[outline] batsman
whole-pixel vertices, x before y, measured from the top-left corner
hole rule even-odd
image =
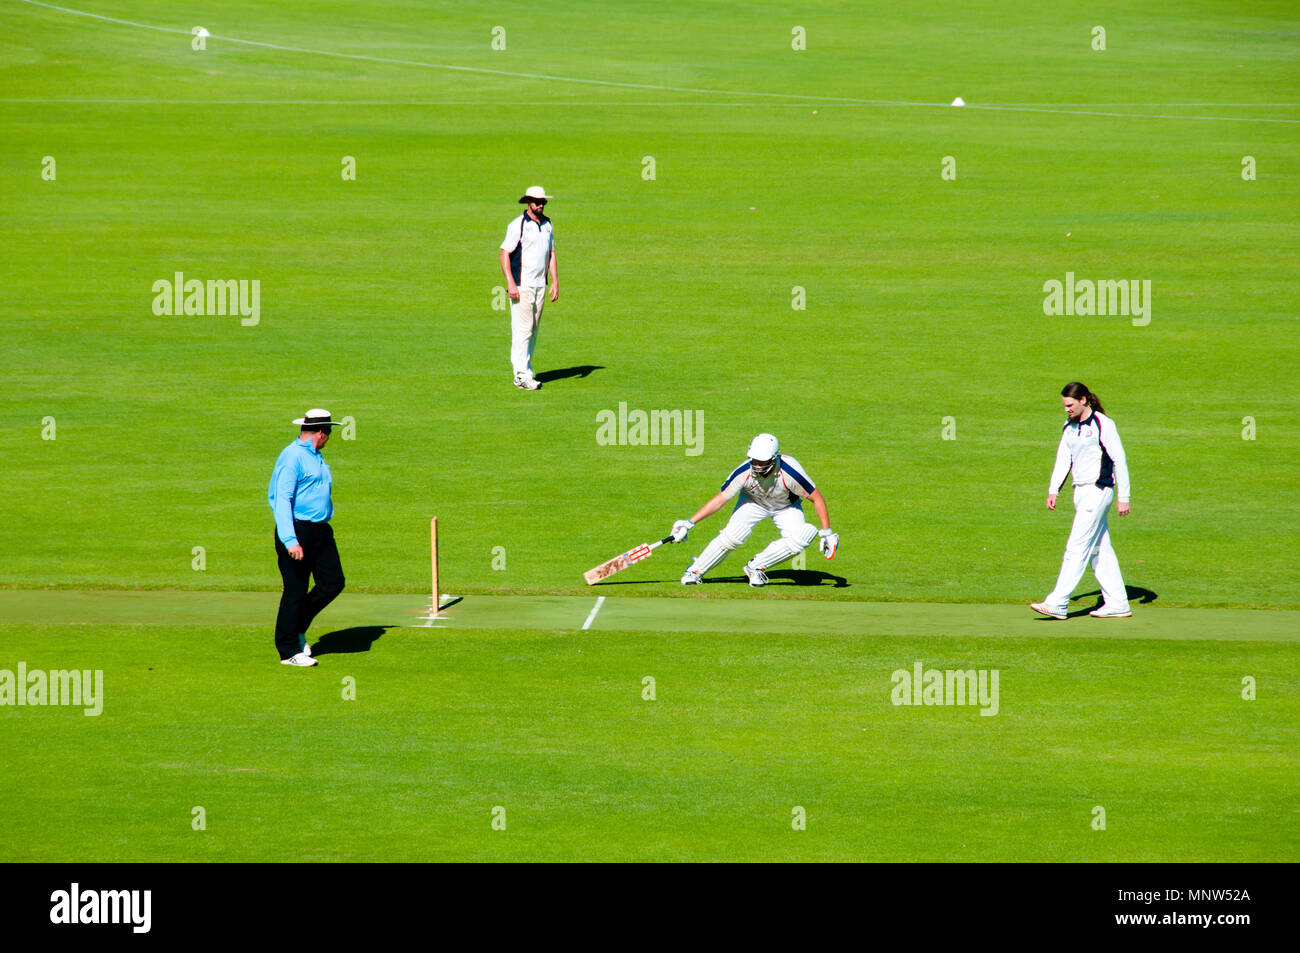
[[[730,520],[683,574],[681,585],[700,585],[702,575],[720,563],[728,554],[745,543],[756,525],[771,517],[782,535],[745,564],[744,571],[751,587],[767,585],[766,570],[806,549],[816,537],[821,553],[829,560],[835,556],[839,537],[831,530],[826,501],[795,457],[781,455],[777,438],[765,432],[756,436],[749,446],[746,462],[735,468],[723,483],[720,491],[697,511],[691,519],[678,520],[672,527],[671,536],[675,542],[682,542],[695,525],[721,509],[729,500],[738,499]],[[801,505],[803,499],[811,500],[822,528],[819,532],[805,520]]]

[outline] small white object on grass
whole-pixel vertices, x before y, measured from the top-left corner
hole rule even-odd
[[[965,105],[964,100],[960,97],[956,97],[951,105],[955,107],[960,107]]]
[[[194,36],[202,38],[208,38],[213,35],[204,27],[198,27],[194,32]]]

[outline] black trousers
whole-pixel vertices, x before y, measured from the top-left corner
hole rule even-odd
[[[278,537],[274,534],[278,565],[284,588],[276,621],[275,644],[282,660],[299,653],[299,635],[304,634],[316,616],[343,591],[345,582],[332,528],[328,522],[307,522],[294,520],[294,528],[305,558],[294,560]],[[309,590],[309,577],[314,577],[315,585]]]

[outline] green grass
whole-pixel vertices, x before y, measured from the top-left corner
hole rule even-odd
[[[558,595],[478,595],[444,598],[439,619],[428,618],[429,596],[344,593],[319,620],[313,633],[365,626],[406,626],[485,630],[515,628],[611,633],[620,631],[781,633],[785,634],[958,636],[985,638],[1051,636],[1058,639],[1300,642],[1300,613],[1294,610],[1172,609],[1138,604],[1136,616],[1121,620],[1095,620],[1087,614],[1101,603],[1099,592],[1079,594],[1070,609],[1071,624],[1063,624],[1031,613],[1021,606],[932,603],[817,601],[778,596],[783,587],[794,585],[778,571],[770,585],[753,599],[709,598],[712,583],[703,587],[700,596],[691,600],[617,596],[602,592],[598,598]],[[0,590],[0,618],[17,625],[263,625],[275,615],[279,595],[262,592],[211,592],[143,590]]]
[[[387,631],[366,652],[323,655],[320,667],[304,672],[274,666],[266,635],[249,627],[5,627],[4,642],[33,669],[72,666],[105,670],[104,713],[92,719],[70,708],[25,708],[6,711],[5,857],[12,860],[709,860],[1287,860],[1295,857],[1294,799],[1296,695],[1290,646],[1266,643],[1129,642],[1108,644],[1047,638],[984,639],[626,632],[613,639],[534,630]],[[999,712],[992,718],[971,707],[894,706],[890,673],[920,660],[926,667],[999,669]],[[1244,673],[1257,678],[1258,700],[1239,697]],[[1092,808],[1106,808],[1107,830],[1092,831]],[[506,831],[491,829],[491,810],[505,807]],[[807,812],[807,831],[790,827],[796,805]],[[193,807],[206,811],[206,831],[191,829]],[[655,701],[642,700],[644,677],[655,678]],[[355,700],[343,699],[344,677],[355,678]]]
[[[1225,646],[1219,628],[1273,609],[1272,632],[1300,608],[1295,390],[1300,114],[1300,104],[1299,23],[1291,4],[1101,5],[970,4],[871,9],[858,5],[572,3],[545,18],[525,4],[208,4],[80,0],[74,8],[180,32],[143,29],[16,2],[0,5],[0,240],[6,249],[0,439],[6,497],[0,589],[59,589],[66,603],[1,621],[0,666],[104,667],[111,705],[99,720],[64,710],[0,710],[6,859],[394,858],[1295,859],[1295,699],[1285,675],[1291,647],[1247,625]],[[369,650],[294,673],[270,664],[269,626],[221,625],[181,597],[155,627],[124,626],[83,590],[238,590],[275,604],[266,480],[296,416],[316,405],[356,418],[355,440],[332,440],[337,532],[350,594],[426,594],[428,517],[439,516],[444,590],[476,596],[591,597],[581,571],[691,515],[763,430],[775,432],[820,485],[843,543],[832,564],[809,555],[805,582],[756,593],[733,580],[684,593],[674,581],[722,519],[618,577],[605,620],[580,636],[505,610],[477,630],[389,631]],[[1125,630],[1036,629],[1012,605],[1041,597],[1054,580],[1072,513],[1042,509],[1061,419],[1059,387],[1077,378],[1101,395],[1123,434],[1133,479],[1133,516],[1111,522],[1125,581],[1154,597]],[[498,245],[524,186],[551,191],[563,294],[545,309],[536,367],[595,369],[524,395],[509,385],[507,317],[491,308]],[[889,706],[888,672],[917,660],[1003,670],[1003,713]],[[1045,317],[1042,284],[1065,275],[1152,281],[1152,320]],[[153,316],[153,282],[174,274],[261,281],[261,319]],[[704,449],[598,445],[598,412],[630,408],[704,411]],[[973,622],[936,641],[879,620],[922,603],[972,606]],[[828,621],[831,602],[877,627],[792,634],[794,606]],[[221,36],[372,58],[350,59],[228,42]],[[356,668],[358,701],[339,701],[341,667]],[[509,833],[490,831],[487,809],[507,805]],[[201,23],[218,37],[196,53],[187,31]],[[660,701],[639,701],[643,674],[659,678]],[[193,804],[209,808],[209,831],[188,830]],[[54,625],[90,600],[89,626]],[[808,831],[789,831],[792,805],[809,808]],[[1105,834],[1087,827],[1096,803],[1112,818]],[[1242,676],[1259,678],[1259,700],[1239,699]],[[1088,45],[1095,24],[1107,27],[1107,51]],[[794,25],[807,28],[807,51],[789,48]],[[357,181],[341,180],[341,157],[356,157]],[[366,604],[385,624],[396,602]],[[740,553],[715,573],[738,577]]]
[[[854,585],[824,597],[1017,601],[1050,585],[1069,519],[1041,512],[1066,380],[1083,379],[1105,398],[1130,450],[1135,512],[1114,534],[1129,580],[1178,605],[1300,605],[1291,558],[1299,509],[1289,489],[1298,435],[1288,387],[1296,361],[1296,132],[1288,125],[809,103],[726,107],[738,97],[627,90],[365,63],[227,45],[196,53],[179,37],[10,4],[0,14],[19,40],[1,91],[9,98],[457,100],[457,107],[4,103],[5,235],[14,280],[2,306],[11,369],[0,438],[18,506],[0,548],[5,583],[263,589],[271,584],[263,487],[292,417],[317,404],[357,418],[356,440],[330,446],[345,567],[356,589],[412,592],[422,587],[426,518],[441,517],[448,570],[460,590],[553,591],[608,554],[659,532],[707,498],[758,429],[775,431],[821,485],[845,542],[836,570]],[[735,32],[696,29],[714,10],[669,17],[668,35],[631,60],[622,32],[650,11],[595,18],[581,42],[567,34],[542,71],[666,85],[936,101],[1104,101],[1293,102],[1298,72],[1285,62],[1250,90],[1205,79],[1189,89],[1149,35],[1139,57],[1114,27],[1109,51],[1094,54],[1069,15],[1010,31],[1039,87],[1033,96],[986,56],[961,19],[874,20],[831,11],[804,54],[788,50],[786,15],[756,6]],[[524,31],[495,59],[475,22],[405,24],[401,6],[310,18],[225,6],[217,32],[313,48],[536,72]],[[523,182],[551,189],[564,295],[545,315],[538,368],[601,367],[527,396],[509,387],[506,318],[490,308],[498,243]],[[1041,284],[1065,273],[1153,281],[1153,323],[1044,317]],[[262,322],[152,315],[152,282],[178,271],[200,278],[259,278]],[[704,452],[596,444],[596,414],[619,405],[704,410]],[[1216,39],[1221,68],[1260,70],[1295,24],[1264,20]],[[141,4],[113,15],[166,25],[165,8]],[[1293,117],[1295,110],[1224,107],[1211,115]],[[1259,160],[1259,181],[1240,180],[1243,154]],[[357,157],[358,181],[341,181],[341,156]],[[940,180],[941,156],[957,157],[958,180]],[[57,181],[39,178],[42,155],[57,158]],[[207,572],[190,570],[193,546],[207,547]],[[657,180],[641,180],[641,156],[656,156]],[[940,440],[943,417],[956,417],[957,441]],[[807,311],[790,309],[793,286],[807,289]],[[506,547],[507,571],[492,572],[493,547]],[[57,440],[40,440],[43,417],[56,418]],[[1256,418],[1257,440],[1241,440],[1244,416]],[[845,80],[871,63],[869,88]],[[592,104],[516,108],[533,99]],[[707,105],[600,106],[630,100]],[[1176,37],[1200,29],[1179,17]]]

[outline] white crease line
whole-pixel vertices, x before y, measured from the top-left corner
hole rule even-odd
[[[588,630],[604,602],[606,597],[604,596],[599,596],[595,604],[583,625],[581,630]]]
[[[425,609],[425,614],[419,617],[423,620],[420,624],[411,626],[412,627],[427,628],[434,628],[449,627],[448,624],[454,621],[451,617],[435,613],[441,609],[442,601],[440,598],[439,603],[439,609],[435,611],[431,600],[431,605]],[[456,598],[447,593],[443,595],[450,600],[454,600]]]

